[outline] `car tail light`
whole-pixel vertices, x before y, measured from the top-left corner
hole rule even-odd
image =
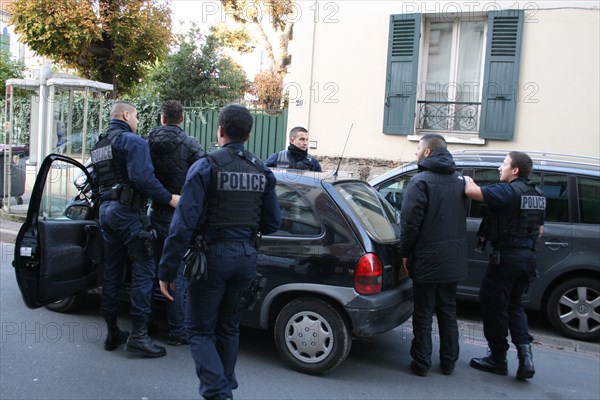
[[[361,257],[358,262],[355,277],[355,290],[361,294],[375,294],[381,292],[382,284],[382,278],[383,271],[382,264],[378,256],[369,252]]]

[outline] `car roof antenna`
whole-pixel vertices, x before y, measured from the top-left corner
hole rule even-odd
[[[349,130],[340,158],[338,165],[334,173],[333,174],[334,178],[338,176],[338,172],[342,162],[344,153],[345,153],[345,149],[353,127],[353,123],[352,123]]]

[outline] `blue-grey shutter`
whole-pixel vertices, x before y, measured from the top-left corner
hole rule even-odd
[[[421,18],[420,14],[391,15],[390,21],[386,81],[386,94],[384,110],[384,121],[383,132],[387,134],[402,134],[406,135],[414,133],[414,125],[416,104],[419,45]]]
[[[488,16],[488,31],[482,95],[482,103],[480,127],[480,137],[488,139],[511,140],[514,135],[516,107],[519,90],[519,67],[522,37],[524,14],[523,10],[491,11]]]

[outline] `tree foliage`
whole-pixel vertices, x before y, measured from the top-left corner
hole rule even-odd
[[[0,91],[0,99],[4,99],[5,95],[5,83],[7,79],[14,78],[23,78],[24,64],[20,61],[12,60],[9,53],[5,51],[0,51],[0,78],[2,82],[2,88]]]
[[[220,0],[227,11],[236,21],[244,26],[250,26],[258,31],[259,43],[265,50],[269,65],[269,69],[283,78],[291,61],[288,49],[288,45],[293,36],[293,28],[297,10],[293,0]],[[273,30],[273,35],[268,34]]]
[[[161,101],[175,99],[184,102],[191,102],[209,105],[220,105],[233,101],[237,101],[242,97],[247,84],[245,74],[241,67],[229,58],[221,54],[221,41],[213,34],[206,36],[202,35],[199,29],[194,24],[187,33],[176,37],[178,46],[174,52],[168,55],[165,61],[158,64],[152,69],[140,90],[140,97],[149,98],[156,98]]]
[[[283,87],[283,80],[280,75],[277,74],[272,71],[263,71],[255,76],[253,91],[258,98],[258,102],[264,109],[277,109],[281,108]]]
[[[141,79],[145,76],[148,66],[166,57],[171,39],[171,11],[167,3],[154,0],[17,0],[11,5],[9,22],[27,45],[40,55],[48,57],[67,67],[77,69],[78,73],[87,78],[113,84],[119,92],[126,92]]]

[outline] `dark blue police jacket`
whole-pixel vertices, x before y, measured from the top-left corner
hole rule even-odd
[[[169,233],[164,245],[163,254],[159,266],[159,280],[167,282],[174,282],[177,270],[186,251],[194,233],[200,228],[200,222],[205,210],[206,190],[211,187],[212,168],[208,159],[204,157],[194,163],[189,169],[179,202],[174,214]],[[263,234],[273,233],[280,227],[281,213],[275,189],[276,180],[269,168],[263,167],[267,178],[265,195],[263,199],[261,220],[259,226],[259,231]],[[245,227],[224,229],[222,240],[250,240],[253,234],[252,229]],[[237,151],[244,150],[243,143],[229,143],[223,147],[230,147]]]

